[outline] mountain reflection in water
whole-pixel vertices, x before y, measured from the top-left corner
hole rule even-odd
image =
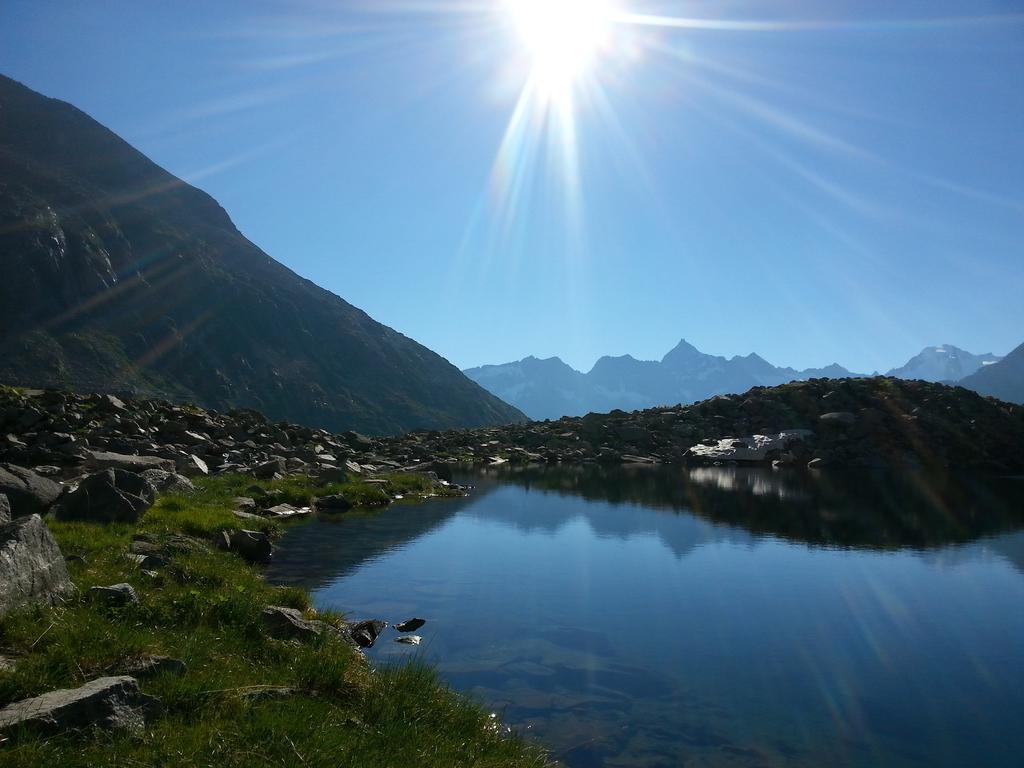
[[[1024,481],[973,477],[932,479],[910,474],[808,474],[732,468],[582,468],[509,468],[461,479],[476,486],[470,498],[399,506],[380,514],[316,521],[290,529],[281,544],[268,578],[311,588],[317,605],[395,621],[419,614],[428,619],[419,651],[455,687],[478,697],[521,731],[541,739],[569,766],[1018,766],[1024,740],[1019,724],[1024,711]],[[372,652],[378,660],[406,659],[411,652],[391,634]]]

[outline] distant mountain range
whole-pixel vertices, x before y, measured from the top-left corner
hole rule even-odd
[[[935,382],[957,382],[984,367],[997,363],[1001,358],[991,353],[976,355],[951,345],[943,345],[935,347],[927,347],[901,367],[889,371],[886,375],[899,378],[924,380]]]
[[[602,357],[587,374],[576,370],[556,357],[545,359],[529,357],[517,362],[466,369],[464,373],[492,393],[517,407],[534,420],[550,419],[618,409],[628,411],[681,403],[687,404],[720,394],[744,392],[754,386],[774,386],[798,379],[866,377],[834,363],[823,368],[800,370],[775,366],[755,354],[729,358],[706,354],[683,340],[659,361],[641,361],[630,356]],[[925,349],[900,368],[889,371],[890,376],[939,382],[955,382],[971,374],[984,375],[993,388],[1010,391],[1005,384],[996,383],[996,377],[1006,369],[995,354],[975,355],[950,345]],[[1022,376],[1009,376],[1011,380],[1022,382]]]
[[[501,424],[523,419],[522,414],[472,382],[446,360],[276,262],[242,235],[215,199],[166,172],[109,130],[69,104],[48,98],[0,75],[0,355],[0,383],[155,396],[224,410],[235,407],[256,408],[272,418],[332,429],[382,433]]]

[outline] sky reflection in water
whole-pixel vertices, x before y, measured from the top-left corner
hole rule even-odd
[[[968,480],[939,483],[913,476],[808,476],[735,469],[644,469],[606,471],[534,469],[474,478],[477,488],[469,499],[397,507],[383,514],[313,522],[287,533],[269,578],[311,588],[317,605],[395,621],[415,615],[427,618],[420,650],[455,688],[477,695],[515,727],[548,743],[569,766],[1020,766],[1024,736],[1024,481]],[[372,655],[379,660],[399,660],[416,651],[394,643],[390,629]]]

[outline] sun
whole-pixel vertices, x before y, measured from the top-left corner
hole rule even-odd
[[[537,87],[550,96],[565,94],[589,71],[608,39],[612,20],[611,0],[503,0],[523,43],[528,50],[531,60],[531,75]]]

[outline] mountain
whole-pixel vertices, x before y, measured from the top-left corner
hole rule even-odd
[[[992,354],[975,355],[951,345],[943,345],[934,347],[927,347],[901,367],[889,371],[887,375],[905,379],[916,379],[935,382],[955,382],[974,373],[983,367],[997,363],[1001,358]]]
[[[1008,402],[1024,404],[1024,343],[1016,348],[1000,361],[984,367],[959,382],[961,386],[974,390],[982,394],[993,396]]]
[[[380,434],[419,428],[449,428],[507,423],[523,419],[522,414],[466,378],[446,360],[281,265],[245,238],[213,198],[166,172],[109,130],[69,104],[48,98],[0,75],[0,317],[0,383],[133,393],[195,403],[219,409],[256,408],[273,418],[336,430],[351,429]]]
[[[694,402],[719,394],[742,392],[754,386],[772,386],[795,380],[858,377],[836,363],[821,369],[798,370],[777,367],[755,354],[730,358],[706,354],[682,339],[661,361],[640,361],[629,355],[600,358],[588,373],[576,371],[558,358],[542,360],[532,357],[517,362],[466,369],[464,373],[489,391],[517,407],[533,419],[550,419],[616,410],[631,411],[663,405]]]

